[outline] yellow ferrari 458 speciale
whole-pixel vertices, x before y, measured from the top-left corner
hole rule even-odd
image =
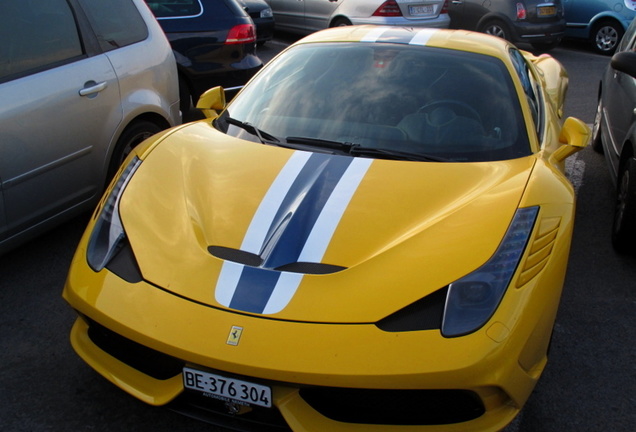
[[[562,120],[567,74],[560,64],[548,55],[534,56],[499,38],[466,31],[356,26],[320,31],[293,44],[262,69],[229,104],[221,87],[209,90],[197,103],[207,118],[157,134],[134,150],[116,176],[91,220],[73,260],[63,296],[79,315],[70,335],[73,347],[88,364],[117,386],[151,405],[166,405],[222,425],[300,431],[494,431],[503,429],[523,407],[546,365],[547,352],[565,276],[575,213],[575,193],[564,172],[564,159],[587,145],[589,130],[579,119]]]

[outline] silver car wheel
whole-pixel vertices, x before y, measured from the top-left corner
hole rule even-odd
[[[596,41],[597,45],[601,50],[606,51],[610,50],[617,44],[618,38],[617,32],[611,27],[604,27],[600,29],[596,36]]]
[[[624,33],[623,29],[619,23],[606,21],[597,25],[596,25],[591,33],[591,39],[593,42],[593,47],[596,52],[608,55],[613,53],[616,49]]]
[[[480,31],[484,33],[488,34],[508,40],[509,33],[507,26],[502,22],[498,20],[493,20],[486,23],[482,26]]]

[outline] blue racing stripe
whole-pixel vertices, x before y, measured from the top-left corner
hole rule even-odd
[[[260,254],[264,260],[263,268],[244,267],[229,306],[235,309],[258,313],[262,313],[279,280],[280,272],[271,269],[284,265],[297,262],[305,244],[310,235],[319,216],[332,193],[354,159],[350,157],[313,153],[290,187],[271,224]]]
[[[297,262],[303,247],[328,199],[354,158],[314,153],[310,158],[292,185],[280,208],[272,222],[264,245],[260,255],[264,260],[263,268],[276,268],[286,264]]]
[[[255,313],[262,313],[279,279],[281,272],[247,266],[243,268],[236,291],[229,306],[234,309]]]

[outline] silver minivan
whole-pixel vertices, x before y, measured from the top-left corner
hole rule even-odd
[[[110,178],[133,147],[156,132],[180,123],[177,69],[173,52],[163,32],[143,0],[21,0],[0,2],[0,157],[0,254],[38,234],[95,205]]]

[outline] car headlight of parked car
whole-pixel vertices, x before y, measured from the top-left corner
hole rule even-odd
[[[273,13],[271,8],[265,8],[267,9],[263,9],[260,13],[260,17],[263,18],[269,18],[273,17]]]

